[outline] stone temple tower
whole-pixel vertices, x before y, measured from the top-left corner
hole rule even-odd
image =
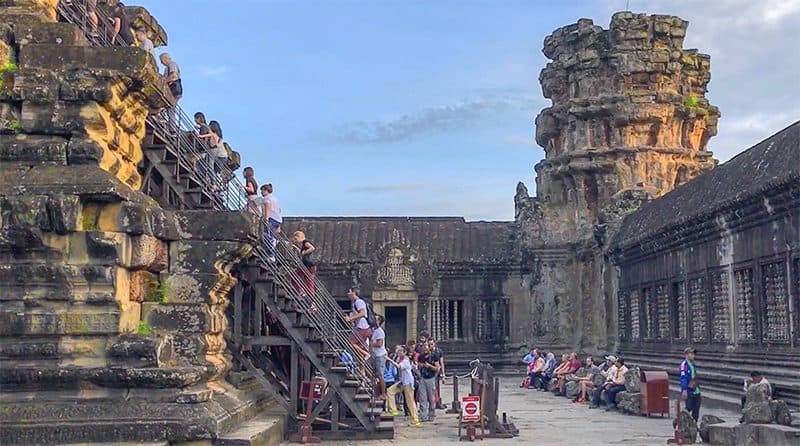
[[[688,22],[677,17],[620,12],[613,16],[608,30],[586,19],[558,29],[545,38],[543,52],[551,60],[539,75],[543,93],[553,103],[536,117],[536,141],[544,148],[545,158],[536,165],[536,199],[530,199],[521,184],[517,196],[517,215],[533,258],[541,264],[541,278],[534,297],[533,331],[538,338],[569,346],[582,347],[603,346],[610,321],[604,319],[606,306],[603,278],[603,243],[622,216],[636,209],[640,200],[661,196],[717,164],[706,148],[709,139],[716,134],[719,110],[708,102],[705,95],[710,76],[710,56],[682,47]]]

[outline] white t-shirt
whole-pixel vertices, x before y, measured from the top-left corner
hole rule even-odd
[[[373,332],[371,338],[371,349],[373,357],[381,357],[387,355],[387,350],[385,344],[385,332],[381,327],[377,327]],[[374,343],[379,339],[383,339],[384,341],[382,347],[374,347]]]
[[[262,207],[269,200],[270,206],[270,215],[267,217],[273,219],[279,223],[282,223],[282,218],[280,205],[278,199],[272,194],[268,194],[263,198]]]
[[[408,357],[403,357],[403,359],[398,363],[400,367],[398,371],[399,372],[398,381],[404,386],[414,386],[414,378],[412,372],[412,367]]]
[[[362,298],[358,298],[353,302],[354,313],[358,313],[359,311],[363,309],[366,316],[367,312],[367,307],[365,302]],[[356,328],[361,329],[365,329],[369,328],[369,324],[366,317],[359,317],[356,322]]]

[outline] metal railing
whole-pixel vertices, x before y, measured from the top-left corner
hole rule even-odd
[[[298,311],[303,313],[313,329],[318,330],[328,351],[351,356],[348,362],[346,356],[338,359],[349,364],[351,374],[371,395],[373,390],[372,364],[354,348],[351,339],[353,332],[351,325],[344,319],[342,309],[323,283],[304,266],[297,250],[282,232],[273,232],[265,221],[265,230],[254,253],[261,266],[271,272],[274,279],[287,293],[287,297]],[[182,166],[193,174],[193,178],[212,199],[214,209],[256,213],[256,207],[244,194],[245,189],[228,166],[215,157],[206,143],[199,138],[194,128],[194,122],[176,105],[147,116],[147,122],[156,136],[173,150]],[[88,19],[84,3],[74,1],[68,4],[61,1],[57,9],[63,19],[80,27],[92,46],[125,45],[120,41],[112,42],[113,30],[109,16],[99,7],[97,11],[98,23],[96,30]],[[172,97],[159,90],[167,103],[173,102]],[[369,353],[369,347],[365,344],[365,351]]]

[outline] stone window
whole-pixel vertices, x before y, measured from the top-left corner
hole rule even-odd
[[[707,296],[704,281],[702,277],[697,277],[688,281],[688,291],[689,305],[691,312],[689,318],[691,325],[691,338],[693,342],[707,342],[707,323],[708,317],[707,313],[706,300]]]
[[[717,342],[723,342],[727,343],[731,340],[730,317],[730,280],[728,271],[716,271],[711,273],[712,311],[712,321],[711,325],[712,337],[712,341]]]
[[[787,276],[787,269],[784,261],[762,265],[761,275],[764,317],[763,330],[763,340],[771,342],[786,343],[790,340],[789,315],[789,302]]]
[[[464,299],[437,299],[430,301],[431,317],[431,331],[434,339],[441,340],[462,340],[464,335],[463,330]]]
[[[508,299],[493,299],[489,300],[475,300],[475,340],[481,342],[498,341],[496,342],[504,341],[509,335],[509,310]]]
[[[688,330],[687,329],[687,304],[686,283],[682,282],[673,282],[671,288],[671,298],[672,304],[671,309],[672,313],[671,318],[673,324],[672,337],[675,339],[683,340],[687,339]]]
[[[640,305],[640,294],[638,290],[631,290],[630,295],[630,321],[631,340],[638,340],[641,334],[640,331],[640,316],[641,312]]]
[[[650,287],[642,289],[642,301],[643,311],[642,313],[643,317],[641,323],[641,330],[642,334],[645,339],[653,339],[656,337],[657,311],[653,297],[653,291]]]
[[[628,322],[628,318],[630,315],[630,293],[620,291],[618,294],[618,327],[619,337],[621,341],[626,341],[630,339],[630,327]]]
[[[660,284],[655,287],[655,291],[657,324],[655,332],[657,339],[670,339],[670,321],[669,298],[666,284]]]
[[[794,281],[793,279],[794,299],[794,309],[795,319],[794,324],[795,328],[794,332],[795,334],[795,338],[800,342],[800,258],[798,258],[793,260],[793,273]]]
[[[752,342],[757,340],[756,335],[756,320],[754,308],[753,268],[746,268],[734,271],[734,297],[736,316],[736,336],[738,341],[743,342]]]

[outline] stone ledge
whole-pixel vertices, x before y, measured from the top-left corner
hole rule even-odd
[[[50,401],[40,400],[9,402],[0,406],[0,417],[4,421],[0,428],[0,440],[4,445],[57,444],[61,443],[100,442],[106,444],[117,441],[171,441],[211,440],[234,430],[238,425],[271,408],[271,399],[261,390],[244,391],[238,390],[225,383],[218,383],[220,393],[215,393],[210,401],[193,404],[170,403],[154,404],[146,399],[87,401]]]

